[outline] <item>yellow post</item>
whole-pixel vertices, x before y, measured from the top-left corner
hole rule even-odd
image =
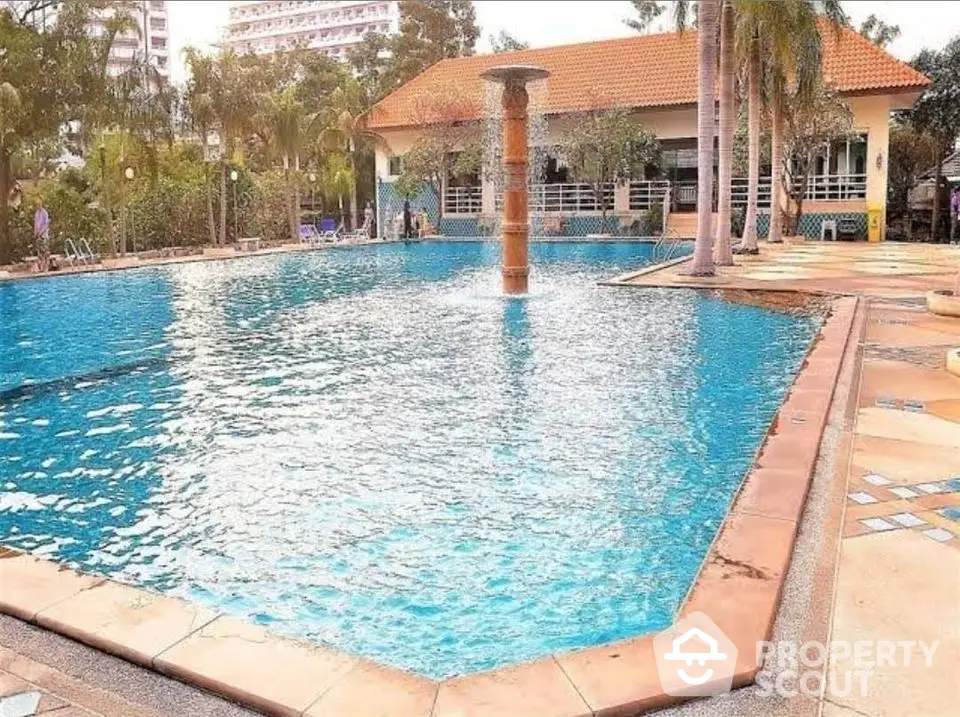
[[[880,204],[870,203],[868,206],[868,241],[873,242],[880,242],[883,238],[883,208]]]

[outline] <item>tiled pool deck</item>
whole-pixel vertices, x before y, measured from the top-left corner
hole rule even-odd
[[[839,640],[939,640],[941,644],[932,670],[889,668],[870,695],[842,700],[795,700],[746,711],[736,698],[708,700],[671,709],[674,714],[822,714],[827,716],[953,714],[958,696],[954,670],[959,663],[960,553],[957,527],[960,493],[950,478],[960,475],[960,380],[942,369],[946,347],[960,345],[960,321],[927,315],[915,301],[928,289],[948,285],[960,265],[960,250],[943,247],[802,244],[771,248],[702,286],[864,295],[835,298],[830,315],[780,411],[678,617],[700,610],[707,613],[739,648],[735,685],[749,685],[759,669],[754,643],[782,633],[784,622],[793,619],[802,635]],[[271,714],[389,717],[629,715],[670,705],[658,679],[651,635],[438,683],[320,647],[273,636],[261,628],[184,603],[8,551],[0,557],[0,611]],[[31,683],[45,690],[59,717],[75,714],[194,714],[188,711],[99,709],[29,678],[12,667],[44,656],[18,657],[16,643],[0,649],[0,700]],[[680,265],[623,281],[640,286],[689,285]],[[794,583],[806,576],[818,599],[799,619],[784,615],[794,608]],[[812,559],[808,533],[814,499],[823,506],[823,520],[813,529],[825,534]],[[806,516],[804,509],[813,478],[817,481]],[[170,689],[159,677],[154,689]]]

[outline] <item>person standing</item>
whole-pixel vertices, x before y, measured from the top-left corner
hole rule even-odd
[[[413,226],[412,217],[409,200],[405,200],[403,207],[403,240],[410,240],[413,236]]]
[[[363,229],[365,236],[369,239],[373,238],[373,226],[374,214],[371,202],[367,201],[364,211],[364,222]]]
[[[36,252],[38,259],[38,267],[39,271],[44,272],[48,271],[49,261],[49,232],[50,218],[41,198],[38,201],[38,205],[34,217],[34,236]]]

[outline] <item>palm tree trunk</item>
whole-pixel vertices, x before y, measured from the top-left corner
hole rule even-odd
[[[299,153],[295,158],[295,164],[296,174],[294,177],[292,213],[293,224],[292,222],[293,233],[291,240],[295,242],[299,240],[299,228],[301,223],[300,188],[299,176],[300,166]]]
[[[748,73],[748,193],[742,244],[745,253],[754,253],[758,252],[757,232],[761,121],[760,112],[761,99],[759,38],[754,37],[751,44]]]
[[[780,87],[774,87],[771,110],[772,118],[771,145],[771,200],[768,242],[773,243],[782,242],[782,216],[781,205],[783,193],[782,178],[783,174],[782,161],[783,138],[782,123],[782,96]]]
[[[9,200],[11,167],[10,162],[10,152],[5,148],[0,150],[0,265],[5,265],[10,263],[12,259],[12,234],[10,224]]]
[[[227,182],[226,184],[227,174],[226,161],[221,161],[220,186],[220,215],[219,238],[219,245],[226,245],[226,231],[227,209]]]
[[[715,272],[713,257],[712,201],[713,179],[713,148],[715,128],[716,33],[719,0],[699,0],[698,73],[699,77],[698,98],[698,164],[697,233],[691,272],[695,276],[712,276]]]
[[[356,168],[355,146],[351,140],[348,149],[349,162],[352,175],[352,182],[350,200],[351,222],[351,228],[356,230],[358,219],[358,191],[357,193],[358,180]]]
[[[211,179],[209,176],[209,168],[206,163],[204,166],[204,181],[206,193],[207,213],[208,217],[209,239],[211,245],[217,245],[217,236],[213,197],[213,189],[211,185]]]
[[[731,242],[731,224],[732,204],[731,191],[732,177],[733,143],[735,126],[734,109],[734,11],[732,0],[725,0],[722,5],[720,31],[719,122],[718,213],[717,239],[714,251],[715,264],[722,266],[733,265]]]
[[[939,140],[938,138],[935,159],[934,191],[933,195],[931,225],[931,242],[937,243],[938,237],[940,206],[940,187],[942,172],[943,154]]]
[[[292,201],[292,191],[290,176],[290,164],[288,155],[284,154],[283,158],[284,180],[284,198],[290,236],[292,242],[298,241],[298,228],[295,223],[295,218],[294,209]]]

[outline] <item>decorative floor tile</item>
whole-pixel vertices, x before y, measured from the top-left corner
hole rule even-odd
[[[870,518],[859,521],[874,531],[884,531],[896,529],[898,526],[887,521],[881,518]]]
[[[936,494],[945,492],[947,489],[943,485],[934,483],[927,483],[923,484],[920,484],[915,487],[923,492],[927,494]]]
[[[883,486],[890,485],[892,481],[880,475],[876,474],[869,474],[865,476],[864,475],[863,480],[872,485],[877,486]]]
[[[911,513],[898,513],[900,514],[889,515],[889,519],[894,521],[905,527],[918,527],[927,523],[923,520]]]
[[[863,505],[870,504],[878,502],[877,499],[868,493],[862,491],[849,494],[848,497],[856,503]]]
[[[946,542],[951,540],[954,536],[948,531],[942,528],[934,528],[932,529],[923,531],[926,536],[938,542]]]
[[[915,491],[909,488],[903,487],[895,487],[888,490],[899,498],[905,499],[918,497],[919,494]]]
[[[956,522],[960,522],[960,508],[949,506],[936,511],[940,514],[947,518]]]
[[[36,714],[42,693],[34,691],[32,692],[24,692],[6,697],[0,698],[0,714],[3,717],[29,717]]]

